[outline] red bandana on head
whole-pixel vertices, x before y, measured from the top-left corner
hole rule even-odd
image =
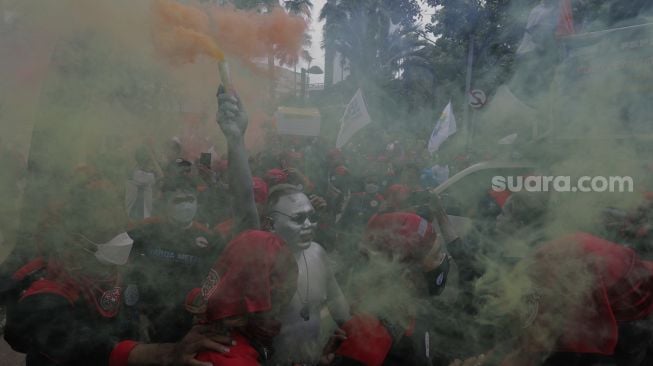
[[[409,187],[405,185],[399,184],[393,184],[388,188],[385,196],[390,207],[396,208],[400,208],[406,201],[409,198],[411,191]]]
[[[268,199],[269,192],[269,188],[267,183],[261,178],[257,177],[253,177],[252,180],[254,193],[254,197],[255,203],[260,204],[266,204]]]
[[[252,313],[268,311],[272,308],[272,291],[281,291],[292,295],[297,282],[297,264],[292,254],[281,239],[273,233],[252,230],[244,232],[235,238],[228,244],[217,263],[213,266],[202,289],[202,295],[207,302],[206,320],[213,321],[229,317]]]
[[[613,354],[618,338],[618,322],[643,319],[653,313],[653,262],[643,261],[631,249],[585,233],[577,233],[544,245],[537,250],[532,273],[535,282],[542,288],[545,295],[540,300],[539,313],[530,328],[533,335],[543,331],[552,332],[550,319],[555,318],[565,319],[562,328],[552,334],[559,334],[557,350],[562,352]],[[561,300],[571,297],[564,293],[565,289],[587,293],[583,300],[567,305],[564,309],[560,309]],[[562,293],[547,291],[551,287],[562,289]]]
[[[344,161],[344,155],[343,155],[341,150],[340,150],[336,148],[328,151],[327,156],[327,160],[330,164],[335,165],[341,165]]]
[[[392,256],[396,256],[403,262],[411,262],[421,260],[429,251],[432,247],[436,238],[436,234],[431,224],[417,214],[401,212],[377,215],[372,217],[368,223],[365,236],[365,243],[371,249],[383,252]]]
[[[343,165],[340,165],[336,167],[334,171],[335,175],[340,176],[347,176],[349,173],[348,169]]]
[[[276,185],[280,184],[287,183],[288,179],[288,174],[284,171],[280,169],[272,169],[268,171],[267,171],[264,178],[265,181],[270,187]]]

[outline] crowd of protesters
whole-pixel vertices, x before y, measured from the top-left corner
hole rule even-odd
[[[650,203],[631,214],[609,215],[601,232],[559,231],[546,230],[551,203],[547,194],[519,193],[486,196],[493,208],[484,211],[494,222],[479,224],[464,236],[455,230],[439,197],[429,191],[446,179],[440,169],[428,166],[424,146],[405,147],[392,139],[343,151],[329,148],[319,139],[272,136],[259,154],[248,156],[243,139],[248,122],[239,98],[221,89],[218,94],[218,123],[227,140],[227,156],[201,155],[195,162],[183,159],[181,141],[172,138],[165,146],[166,161],[158,161],[149,146],[135,149],[135,167],[123,186],[107,180],[92,167],[77,168],[69,197],[48,208],[31,240],[37,254],[15,266],[5,265],[0,283],[0,295],[7,314],[4,337],[14,350],[26,354],[26,365],[466,365],[653,365],[653,325],[648,318],[653,311],[653,264],[648,258]],[[509,243],[519,243],[520,253],[511,252]]]

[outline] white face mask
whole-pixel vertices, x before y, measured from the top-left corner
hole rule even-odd
[[[185,225],[190,224],[196,215],[198,207],[196,199],[194,196],[180,193],[172,197],[168,204],[168,215],[171,220],[177,223]]]
[[[185,202],[174,205],[173,210],[171,217],[176,222],[183,224],[187,224],[191,223],[196,214],[197,210],[197,202]]]
[[[104,264],[117,265],[123,265],[127,263],[133,244],[133,240],[126,232],[122,232],[114,237],[110,240],[104,243],[97,243],[89,239],[81,233],[77,233],[78,237],[95,247],[94,251],[88,247],[88,245],[79,248],[94,255],[97,260]]]
[[[100,262],[107,264],[124,265],[128,261],[131,250],[133,246],[133,239],[125,232],[123,232],[113,238],[109,241],[103,244],[98,244],[95,256]]]

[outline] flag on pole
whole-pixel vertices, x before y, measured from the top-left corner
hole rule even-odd
[[[336,148],[340,148],[345,145],[350,138],[358,131],[371,122],[371,121],[361,90],[359,89],[347,106],[341,121],[341,125],[336,144]]]
[[[455,117],[453,113],[451,100],[444,109],[432,133],[430,139],[428,143],[428,151],[432,154],[437,151],[443,142],[449,137],[456,133],[457,129]]]
[[[513,133],[502,138],[498,141],[498,144],[503,145],[513,145],[519,135],[517,133]]]
[[[547,38],[551,35],[558,37],[568,36],[575,33],[573,15],[572,11],[571,0],[559,0],[557,1],[543,2],[534,7],[529,14],[524,35],[520,44],[516,52],[517,55],[522,55],[534,51],[543,45],[537,39]]]
[[[560,11],[558,23],[556,31],[556,36],[559,37],[573,35],[575,32],[571,0],[560,0]]]

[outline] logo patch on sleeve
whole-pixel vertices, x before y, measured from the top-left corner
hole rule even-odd
[[[208,300],[208,299],[212,294],[220,281],[220,277],[218,273],[213,269],[211,269],[208,274],[203,283],[201,289],[201,295],[204,300]]]
[[[100,307],[105,311],[109,312],[113,312],[117,310],[121,300],[121,287],[114,287],[113,289],[105,291],[102,295],[100,302]]]

